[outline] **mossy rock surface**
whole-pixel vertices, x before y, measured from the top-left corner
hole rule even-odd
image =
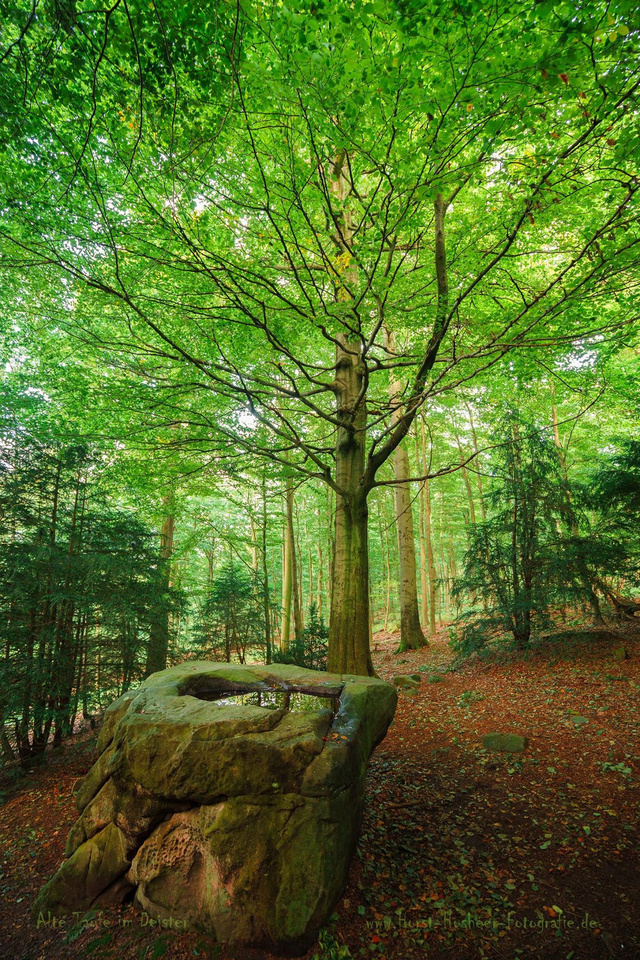
[[[372,751],[385,735],[396,708],[397,692],[392,685],[375,678],[331,675],[287,665],[249,666],[192,662],[152,675],[139,688],[124,695],[106,711],[98,743],[100,756],[75,793],[80,816],[67,838],[67,860],[40,893],[33,910],[59,914],[118,902],[133,889],[136,901],[153,918],[179,920],[220,940],[303,953],[327,919],[344,886],[361,819],[366,769]],[[236,694],[274,690],[309,694],[325,702],[307,697],[307,709],[294,710],[228,701]]]
[[[490,733],[484,736],[482,743],[486,749],[497,752],[514,753],[523,753],[528,744],[528,738],[517,734]]]
[[[397,687],[404,690],[415,690],[421,682],[421,678],[416,675],[398,675],[393,678],[393,684]]]

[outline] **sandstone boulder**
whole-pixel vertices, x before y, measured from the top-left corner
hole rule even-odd
[[[389,684],[374,678],[332,675],[286,665],[250,666],[192,662],[157,673],[118,700],[107,710],[98,742],[99,758],[77,789],[76,802],[80,816],[68,836],[65,862],[39,895],[32,911],[56,915],[117,903],[130,896],[154,919],[181,921],[223,942],[248,944],[303,953],[327,919],[344,886],[361,819],[367,763],[375,746],[383,739],[396,709],[397,691]]]

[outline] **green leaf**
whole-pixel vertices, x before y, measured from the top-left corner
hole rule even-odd
[[[154,943],[151,955],[152,960],[157,960],[157,958],[164,956],[168,949],[168,942],[166,938],[159,938]]]

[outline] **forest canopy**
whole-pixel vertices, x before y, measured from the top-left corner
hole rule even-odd
[[[6,1],[0,31],[0,342],[3,353],[0,452],[0,604],[6,653],[2,668],[20,693],[0,706],[24,756],[69,730],[82,699],[88,715],[107,688],[119,693],[142,675],[189,656],[273,658],[288,651],[335,672],[372,674],[371,639],[376,630],[399,630],[401,649],[420,646],[445,622],[463,652],[507,636],[523,648],[557,615],[601,618],[636,588],[638,555],[637,476],[639,240],[638,9],[633,3],[503,2],[301,2],[115,3],[105,8],[76,0]]]

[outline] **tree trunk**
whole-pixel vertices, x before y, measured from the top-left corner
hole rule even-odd
[[[410,474],[409,456],[404,443],[399,443],[394,452],[394,476],[396,483],[394,489],[395,513],[400,568],[399,589],[400,620],[401,631],[400,642],[397,652],[403,652],[408,649],[418,649],[425,645],[426,641],[421,628],[418,608],[413,515],[410,485],[408,481]],[[402,417],[402,407],[401,384],[392,375],[390,380],[389,397],[392,408],[391,421],[392,427],[396,426]],[[390,353],[395,354],[395,339],[392,331],[387,332],[387,345]]]
[[[256,523],[252,512],[249,517],[251,537],[251,541],[248,547],[251,568],[254,573],[258,571],[258,544]]]
[[[305,539],[308,545],[307,562],[308,560],[308,577],[309,581],[308,586],[308,608],[310,609],[315,601],[314,574],[313,563],[313,556],[311,547],[309,544],[309,540],[306,522],[305,524]]]
[[[296,523],[295,528],[293,562],[293,587],[294,609],[294,628],[296,637],[301,637],[303,632],[304,625],[302,595],[303,574],[302,553],[300,546],[299,523]],[[290,510],[292,527],[294,514],[293,505],[293,484],[291,487],[291,503]]]
[[[429,611],[430,617],[428,631],[431,636],[436,634],[436,605],[439,600],[436,582],[437,578],[433,547],[432,528],[432,511],[430,491],[430,481],[426,478],[423,482],[424,521],[425,527],[425,548],[427,559],[427,565],[429,581]],[[424,417],[421,417],[422,473],[426,477],[427,472],[426,435]]]
[[[400,622],[401,629],[400,642],[397,652],[403,652],[408,649],[418,649],[427,643],[421,628],[418,608],[414,529],[410,486],[408,482],[403,482],[410,474],[408,453],[401,445],[395,450],[394,461],[394,469],[395,477],[398,482],[395,487],[395,510],[398,544],[400,573],[399,584]]]
[[[444,509],[443,500],[441,496],[440,501],[440,511],[438,535],[438,548],[440,568],[440,619],[446,619],[449,613],[450,608],[449,597],[449,582],[447,572],[447,561],[445,555],[445,548],[443,536],[444,526]]]
[[[419,534],[418,534],[420,553],[421,609],[420,607],[421,622],[425,625],[428,636],[430,619],[429,614],[428,586],[427,565],[425,534],[425,511],[424,480],[420,486],[419,499]],[[419,468],[419,472],[421,472],[421,459],[419,447],[419,441],[418,432],[416,429],[415,438],[415,461]]]
[[[368,520],[366,498],[356,496],[349,501],[340,496],[337,501],[333,589],[332,593],[328,667],[329,672],[367,675],[374,676],[369,646],[368,539]]]
[[[337,348],[336,379],[337,418],[342,422],[337,431],[336,462],[336,485],[339,491],[336,502],[332,592],[328,650],[328,668],[330,672],[366,675],[374,675],[369,646],[369,630],[368,520],[367,493],[361,485],[364,470],[366,415],[364,400],[361,392],[363,373],[360,357],[360,344],[343,339]]]
[[[322,619],[323,607],[322,599],[323,589],[323,556],[321,542],[319,541],[317,545],[318,561],[317,593],[317,605],[318,617]]]
[[[337,495],[333,585],[328,659],[330,670],[373,675],[369,641],[370,626],[367,539],[367,497],[374,485],[376,472],[404,439],[416,414],[426,379],[432,368],[449,323],[444,226],[445,202],[439,193],[434,201],[435,263],[438,294],[435,321],[425,355],[417,371],[410,398],[387,442],[369,457],[365,473],[366,401],[369,372],[362,352],[364,344],[356,334],[338,334],[336,341],[336,375],[332,385],[336,398],[337,435],[334,489]],[[330,188],[341,204],[340,220],[334,240],[340,249],[342,262],[336,270],[337,311],[344,311],[346,329],[355,330],[361,325],[355,300],[358,284],[357,269],[350,243],[353,234],[347,201],[351,188],[347,151],[342,150],[332,165]]]
[[[578,524],[573,504],[573,500],[569,481],[566,454],[560,438],[556,404],[552,403],[552,410],[554,441],[561,469],[567,510],[567,524],[573,538],[578,539],[580,535]],[[593,578],[590,573],[583,553],[578,548],[577,557],[577,564],[580,578],[583,584],[587,597],[587,601],[591,609],[594,626],[604,626],[605,622],[601,610],[598,598],[593,588]]]
[[[457,577],[457,567],[456,562],[453,535],[449,529],[448,547],[449,559],[449,592],[450,602],[454,603],[456,610],[456,614],[459,615],[459,600],[454,594],[453,590]]]
[[[327,495],[328,505],[328,526],[327,549],[328,576],[329,590],[333,580],[333,562],[335,543],[335,525],[334,502],[334,490],[329,486]]]
[[[479,496],[480,510],[482,522],[486,522],[486,514],[484,502],[484,498],[482,478],[480,470],[479,449],[478,441],[471,409],[469,405],[465,402],[465,406],[468,412],[474,451],[476,456],[475,457],[476,478]]]
[[[212,539],[211,544],[204,547],[204,551],[207,561],[207,578],[206,595],[207,601],[211,599],[214,579],[214,564],[216,553],[216,548],[215,539]],[[207,602],[205,606],[205,631],[207,643],[210,651],[213,649],[213,625],[211,612]]]
[[[385,572],[385,580],[386,584],[385,595],[384,620],[383,628],[386,633],[388,631],[391,605],[391,579],[390,556],[388,532],[383,521],[382,506],[381,498],[378,502],[378,509],[379,531],[381,547]]]
[[[471,485],[465,463],[465,453],[463,449],[458,436],[456,434],[456,441],[458,448],[460,460],[461,470],[469,504],[469,515],[470,523],[476,525],[476,516],[475,505]]]
[[[280,647],[283,651],[287,649],[290,643],[291,637],[291,611],[292,589],[292,567],[290,541],[288,523],[285,517],[284,541],[283,546],[282,579],[282,619],[281,626]]]
[[[283,577],[283,611],[281,649],[286,649],[291,640],[291,603],[293,599],[294,630],[294,636],[302,636],[302,620],[300,598],[293,516],[294,512],[293,485],[292,479],[289,475],[286,479],[286,516],[285,539],[285,555]]]
[[[374,675],[370,651],[368,544],[368,520],[367,497],[370,491],[364,486],[365,448],[367,421],[366,405],[367,373],[362,356],[362,344],[358,337],[341,332],[336,339],[336,361],[334,385],[337,427],[334,490],[336,494],[330,618],[328,645],[328,669],[333,672],[366,675]],[[352,328],[358,317],[351,313],[358,284],[358,272],[350,247],[353,230],[347,200],[351,187],[347,153],[341,149],[331,166],[330,189],[341,206],[340,219],[334,239],[340,249],[342,261],[336,268],[340,281],[336,286],[336,308],[344,313],[346,329]]]
[[[158,616],[150,632],[145,672],[145,676],[165,669],[167,664],[169,637],[169,618],[167,610],[163,609]],[[159,556],[161,561],[165,566],[165,575],[167,589],[170,584],[169,564],[173,552],[174,530],[174,517],[172,511],[172,496],[164,497],[163,504],[165,512],[161,528]]]
[[[266,478],[265,473],[263,470],[262,481],[262,519],[261,542],[262,575],[263,579],[263,605],[265,629],[266,659],[267,664],[272,663],[272,649],[271,630],[269,585],[267,547],[267,511],[266,488]]]

